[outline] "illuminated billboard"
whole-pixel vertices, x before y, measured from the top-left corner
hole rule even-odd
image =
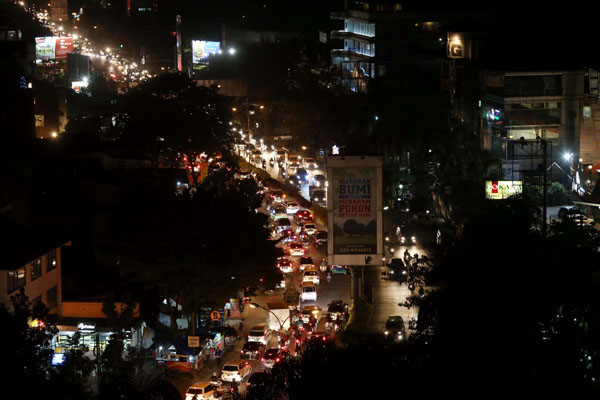
[[[493,199],[505,199],[511,196],[523,193],[522,192],[522,181],[486,181],[486,198]]]
[[[44,61],[56,59],[63,59],[67,58],[67,55],[73,53],[73,37],[35,37],[36,47],[36,61]]]
[[[67,55],[73,53],[74,48],[73,47],[73,37],[62,37],[56,38],[55,49],[55,58],[60,59],[67,58]]]
[[[331,183],[328,188],[328,207],[328,263],[332,265],[383,265],[382,218],[382,161],[380,157],[358,156],[353,157],[347,156],[342,157],[330,156],[327,160],[327,173]]]
[[[192,40],[192,61],[195,65],[203,61],[211,55],[219,53],[220,49],[220,42],[208,41]]]
[[[55,37],[35,37],[36,47],[36,60],[50,60],[55,58]]]

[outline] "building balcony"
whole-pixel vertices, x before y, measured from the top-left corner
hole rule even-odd
[[[331,52],[331,56],[350,57],[354,60],[359,61],[367,61],[371,62],[374,60],[375,56],[369,56],[355,51],[342,49],[332,49]]]

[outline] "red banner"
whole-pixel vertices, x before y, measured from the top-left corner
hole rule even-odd
[[[55,53],[55,58],[67,58],[67,54],[71,54],[74,50],[73,43],[73,37],[62,37],[60,38],[56,38]]]

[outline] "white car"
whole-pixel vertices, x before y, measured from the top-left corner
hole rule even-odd
[[[305,282],[302,286],[301,301],[317,301],[317,289],[314,283],[310,282]]]
[[[303,284],[308,283],[306,282],[311,282],[316,285],[320,285],[320,277],[317,269],[315,266],[305,269],[303,276]]]
[[[307,233],[305,234],[311,235],[315,234],[318,231],[316,225],[312,224],[305,224],[303,229]]]
[[[191,385],[188,389],[185,394],[185,400],[191,400],[212,399],[216,399],[216,394],[217,390],[215,385],[210,382],[198,382]]]
[[[231,361],[226,363],[223,367],[221,373],[221,380],[229,382],[240,382],[246,377],[251,374],[252,368],[249,362],[239,359],[241,360]]]
[[[299,206],[297,203],[293,202],[290,202],[288,203],[286,208],[287,214],[294,214],[299,210]]]
[[[305,247],[300,243],[291,243],[289,246],[290,255],[293,256],[304,256],[305,254]]]

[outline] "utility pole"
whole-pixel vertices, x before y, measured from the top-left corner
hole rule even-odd
[[[541,141],[543,153],[543,221],[542,230],[543,238],[546,238],[547,230],[547,169],[547,141],[543,139]]]

